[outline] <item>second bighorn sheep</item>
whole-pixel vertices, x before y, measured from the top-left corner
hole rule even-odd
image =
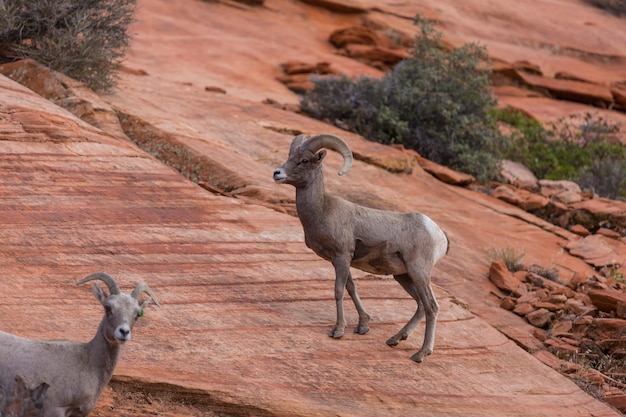
[[[0,386],[9,387],[17,376],[35,385],[48,384],[42,408],[45,417],[82,417],[88,415],[95,405],[100,394],[109,381],[117,364],[122,345],[131,339],[131,329],[151,300],[139,301],[139,296],[145,292],[158,306],[159,304],[150,288],[144,283],[138,284],[130,294],[122,293],[116,281],[108,274],[99,271],[78,281],[77,285],[96,280],[104,282],[110,291],[109,295],[96,283],[93,287],[93,293],[104,309],[104,316],[93,339],[87,343],[64,341],[45,341],[26,339],[0,331]]]
[[[332,263],[335,271],[336,324],[330,333],[330,337],[339,338],[343,336],[346,325],[343,309],[343,296],[346,288],[358,311],[359,319],[355,332],[362,334],[367,333],[370,318],[359,297],[350,270],[351,266],[370,273],[383,275],[391,274],[417,303],[417,311],[403,328],[386,342],[390,346],[395,346],[410,335],[422,318],[426,318],[425,336],[421,349],[410,358],[418,363],[433,352],[436,322],[439,308],[430,283],[432,267],[448,252],[449,242],[447,236],[436,223],[424,214],[416,213],[401,213],[364,207],[327,193],[324,186],[322,164],[327,149],[335,150],[343,156],[345,162],[338,175],[344,175],[352,166],[353,156],[348,145],[339,137],[329,134],[319,134],[311,137],[299,135],[292,140],[287,161],[272,174],[276,183],[293,185],[296,189],[296,209],[304,231],[306,245],[318,255]]]

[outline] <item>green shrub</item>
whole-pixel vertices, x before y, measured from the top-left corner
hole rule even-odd
[[[468,44],[449,52],[444,50],[440,42],[441,33],[435,31],[432,23],[417,16],[415,22],[420,28],[411,57],[402,61],[395,68],[380,79],[365,77],[351,79],[343,75],[336,77],[318,77],[313,79],[314,88],[305,94],[301,102],[301,108],[311,116],[352,129],[368,139],[386,144],[398,143],[415,150],[428,159],[455,169],[473,174],[481,181],[497,176],[497,151],[503,139],[490,112],[496,102],[488,89],[488,73],[477,68],[480,63],[489,61],[485,49],[475,44]]]
[[[112,88],[115,84],[115,71],[125,53],[129,43],[128,27],[132,20],[136,5],[136,0],[0,0],[0,59],[4,62],[26,58],[31,58],[63,74],[84,82],[94,90],[104,90]]]

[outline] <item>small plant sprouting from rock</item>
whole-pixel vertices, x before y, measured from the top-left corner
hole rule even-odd
[[[556,268],[545,268],[535,264],[528,267],[528,272],[531,272],[537,275],[548,279],[555,282],[558,282],[559,273]]]
[[[498,259],[502,259],[505,263],[509,271],[514,272],[525,269],[521,261],[525,255],[525,247],[515,248],[509,245],[508,246],[497,248],[491,248],[487,250],[487,258],[490,264],[494,260]]]
[[[0,5],[0,63],[27,58],[33,59],[52,69],[83,82],[93,90],[108,90],[115,85],[115,72],[124,55],[129,44],[128,26],[132,23],[137,0],[1,0]]]

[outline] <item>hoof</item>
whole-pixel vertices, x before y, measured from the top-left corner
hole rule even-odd
[[[415,361],[415,362],[419,363],[423,362],[424,358],[429,355],[430,355],[430,352],[421,351],[421,350],[415,354],[412,357],[411,355],[411,360]]]
[[[394,335],[394,336],[386,341],[386,344],[389,346],[393,347],[397,346],[400,342],[407,339],[408,335]]]
[[[399,340],[395,338],[391,338],[387,340],[386,343],[388,346],[393,347],[397,346],[399,344]]]
[[[355,328],[354,332],[359,334],[362,335],[368,332],[369,331],[369,327],[367,326],[360,326],[356,328]]]
[[[344,331],[342,330],[335,330],[335,329],[329,332],[329,336],[336,339],[342,338],[344,334]]]

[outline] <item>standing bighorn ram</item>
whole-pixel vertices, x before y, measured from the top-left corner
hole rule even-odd
[[[403,328],[386,342],[390,346],[395,346],[408,337],[422,318],[427,317],[423,347],[410,358],[418,363],[433,352],[436,323],[439,307],[431,287],[430,278],[432,267],[447,253],[449,243],[446,235],[432,219],[420,213],[400,213],[364,207],[327,193],[324,188],[322,162],[326,154],[325,148],[337,151],[344,157],[344,163],[338,175],[343,175],[350,169],[353,159],[351,150],[341,138],[328,134],[319,134],[314,136],[298,135],[293,139],[287,161],[273,172],[274,182],[294,185],[296,189],[296,209],[304,231],[306,245],[318,255],[332,263],[336,274],[334,291],[337,313],[336,325],[330,333],[331,338],[339,338],[343,336],[346,323],[343,310],[343,296],[346,288],[358,311],[359,319],[355,332],[363,334],[369,330],[368,323],[370,318],[358,296],[349,266],[374,274],[392,274],[400,284],[417,302],[417,311]]]

